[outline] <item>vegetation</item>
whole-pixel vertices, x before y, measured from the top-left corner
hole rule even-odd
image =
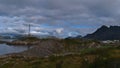
[[[98,48],[100,49],[96,49],[86,52],[85,52],[81,54],[73,54],[65,55],[53,56],[41,58],[39,57],[33,57],[17,56],[12,56],[0,58],[0,68],[120,68],[120,48]]]
[[[11,54],[10,56],[2,57],[0,59],[0,68],[120,68],[120,47],[119,43],[115,43],[111,44],[112,43],[107,43],[105,44],[99,41],[94,40],[82,39],[68,39],[70,38],[64,39],[55,39],[57,38],[51,39],[41,39],[33,37],[26,37],[18,40],[23,42],[22,43],[27,41],[29,43],[33,43],[37,41],[38,41],[36,46],[24,52],[16,54]]]
[[[40,40],[39,38],[32,36],[25,36],[27,37],[22,37],[17,40],[23,41],[32,42]]]

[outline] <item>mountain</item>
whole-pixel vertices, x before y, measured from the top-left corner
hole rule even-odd
[[[0,38],[5,39],[16,39],[22,37],[23,37],[23,35],[16,33],[0,33]]]
[[[109,27],[104,25],[98,29],[96,29],[98,30],[94,32],[94,33],[86,35],[84,38],[90,39],[103,40],[120,40],[120,26],[111,26]]]
[[[0,39],[17,39],[25,37],[27,37],[27,34],[14,33],[8,33],[10,32],[6,33],[0,33]],[[39,38],[54,38],[56,37],[51,35],[47,35],[35,34],[31,34],[31,36]]]
[[[80,35],[79,35],[75,37],[68,36],[70,37],[64,38],[67,39],[79,39],[83,37]]]

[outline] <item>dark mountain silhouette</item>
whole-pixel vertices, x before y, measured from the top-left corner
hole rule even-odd
[[[75,37],[70,37],[70,36],[64,39],[79,39],[83,37],[80,35],[79,35]]]
[[[103,26],[93,33],[91,34],[86,35],[84,38],[90,39],[103,40],[120,40],[120,26],[112,26],[108,27],[104,25]]]

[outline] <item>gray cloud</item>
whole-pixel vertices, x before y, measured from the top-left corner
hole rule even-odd
[[[0,0],[0,22],[2,25],[0,28],[3,29],[2,27],[3,25],[7,27],[4,28],[7,28],[8,26],[15,29],[18,29],[18,26],[20,27],[24,27],[25,29],[25,23],[32,23],[36,25],[37,24],[36,28],[37,27],[40,26],[40,27],[41,31],[43,30],[47,30],[47,31],[47,32],[51,31],[55,32],[52,29],[56,29],[57,30],[60,28],[65,29],[60,34],[63,35],[67,33],[68,34],[72,32],[74,33],[74,32],[78,33],[82,35],[84,35],[88,33],[90,33],[94,31],[99,27],[102,25],[120,25],[120,21],[119,23],[120,17],[120,11],[119,7],[120,5],[120,1],[118,0]],[[21,26],[18,25],[19,23]],[[51,30],[49,30],[47,29],[51,29]],[[40,25],[45,25],[43,26]],[[42,29],[41,28],[43,28],[45,29]],[[59,31],[57,32],[59,33]]]

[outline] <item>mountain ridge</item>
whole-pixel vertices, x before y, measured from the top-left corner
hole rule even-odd
[[[86,36],[83,37],[89,39],[103,40],[120,40],[120,26],[111,26],[109,27],[104,25],[102,26],[95,31],[94,33],[86,35]]]

